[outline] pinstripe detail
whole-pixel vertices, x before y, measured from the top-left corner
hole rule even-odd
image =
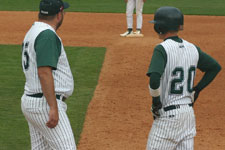
[[[29,43],[27,46],[23,46],[23,51],[27,51],[27,52],[29,56],[29,68],[25,69],[23,65],[23,71],[25,75],[26,79],[25,87],[25,94],[43,93],[41,89],[41,85],[39,79],[37,70],[36,53],[34,47],[35,40],[40,33],[45,30],[49,29],[55,32],[55,31],[50,25],[40,22],[35,22],[34,24],[28,32],[25,37],[23,42],[24,44]],[[71,96],[74,89],[74,83],[72,73],[70,69],[69,63],[67,59],[67,56],[65,52],[63,45],[61,41],[61,54],[59,58],[57,66],[57,70],[54,70],[53,73],[55,88],[55,92],[58,94],[62,94],[66,97],[67,97]],[[22,53],[22,64],[26,61],[26,57]],[[61,40],[59,36],[60,42]],[[55,34],[58,36],[56,33]]]
[[[147,146],[147,150],[192,150],[193,148],[193,139],[196,134],[195,125],[195,118],[193,108],[187,105],[182,105],[180,109],[176,109],[171,111],[165,112],[164,116],[156,119],[153,123],[151,131],[150,130]],[[172,111],[176,111],[177,113],[171,117]]]
[[[28,122],[30,131],[32,150],[42,150],[46,149],[47,150],[51,149],[62,150],[76,150],[75,140],[74,137],[70,123],[66,113],[66,104],[60,100],[57,100],[59,112],[59,120],[58,124],[55,128],[51,129],[46,126],[46,122],[48,121],[48,117],[49,107],[45,98],[35,98],[23,95],[25,96],[22,97],[22,101],[21,105],[23,113]]]
[[[66,113],[67,107],[65,103],[61,100],[57,100],[58,106],[59,120],[58,124],[55,128],[51,129],[46,126],[46,124],[49,118],[49,107],[47,102],[44,96],[41,98],[37,98],[26,96],[28,94],[43,93],[41,87],[40,81],[38,75],[37,69],[36,54],[34,47],[35,40],[40,33],[45,30],[49,29],[55,32],[53,28],[49,25],[44,23],[39,22],[35,22],[24,38],[23,47],[23,53],[25,50],[29,57],[29,67],[24,66],[23,63],[27,61],[27,56],[22,53],[22,64],[24,73],[26,78],[25,88],[24,94],[21,99],[21,107],[24,115],[27,121],[28,121],[31,139],[32,150],[48,150],[52,149],[57,150],[76,150],[76,146],[74,137],[73,133],[68,117]],[[57,94],[63,95],[65,97],[71,96],[74,89],[74,82],[72,74],[62,42],[61,43],[61,54],[58,60],[57,66],[57,70],[54,70],[53,73],[55,92]]]
[[[29,122],[29,127],[31,135],[31,141],[32,149],[34,150],[38,150],[42,149],[40,150],[50,149],[50,148],[46,141],[45,141],[43,136],[36,130],[35,129]]]
[[[191,103],[191,93],[189,93],[187,89],[188,85],[187,86],[188,78],[188,69],[192,66],[193,66],[197,67],[198,59],[199,58],[197,49],[194,45],[184,40],[183,43],[184,44],[180,43],[174,41],[170,39],[169,39],[160,44],[164,47],[164,48],[167,54],[167,62],[165,70],[162,76],[161,87],[161,91],[166,91],[161,93],[161,100],[163,104],[164,107],[171,105],[180,104],[187,104]],[[183,68],[184,72],[184,81],[176,86],[178,88],[183,87],[183,94],[178,95],[170,93],[171,89],[171,83],[173,79],[178,78],[179,74],[176,76],[172,76],[172,72],[176,67],[179,67]]]
[[[191,91],[187,88],[192,88],[195,75],[194,72],[190,72],[192,69],[197,67],[199,56],[197,49],[194,45],[184,40],[182,43],[179,43],[170,39],[168,39],[161,43],[167,55],[167,63],[163,75],[162,75],[160,84],[161,90],[160,100],[161,100],[163,107],[160,111],[160,117],[155,119],[154,121],[149,135],[146,149],[149,150],[193,150],[194,140],[194,136],[196,135],[195,118],[193,108],[187,105],[191,103]],[[176,109],[165,111],[162,109],[172,105],[180,105],[180,107]]]

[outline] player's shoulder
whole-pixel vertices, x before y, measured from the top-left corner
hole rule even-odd
[[[154,53],[156,54],[156,53],[161,55],[166,59],[167,56],[165,48],[160,44],[159,44],[157,45],[156,45],[154,49]]]
[[[156,44],[155,49],[164,49],[161,43],[157,45]]]
[[[40,32],[35,41],[36,44],[36,41],[43,41],[47,40],[47,41],[51,40],[52,41],[56,41],[57,43],[61,43],[60,40],[60,39],[55,32],[50,29],[45,29],[47,30],[42,30],[44,31]]]
[[[198,52],[201,51],[200,47],[193,43],[186,40],[183,40],[185,44],[186,45],[190,46],[197,50]]]
[[[35,50],[37,49],[35,48],[41,45],[46,45],[44,44],[50,45],[48,44],[58,45],[58,47],[61,47],[61,41],[60,39],[55,32],[50,29],[45,29],[47,30],[44,30],[41,32],[39,34],[36,38],[34,44]]]
[[[45,29],[47,30],[44,30],[41,32],[40,33],[38,36],[40,37],[47,38],[55,38],[57,36],[55,32],[50,29]]]
[[[183,41],[183,43],[188,44],[194,46],[196,45],[194,44],[193,43],[188,41],[189,40],[182,39]]]
[[[161,43],[157,45],[156,45],[154,49],[154,51],[165,51],[165,50],[162,44]]]

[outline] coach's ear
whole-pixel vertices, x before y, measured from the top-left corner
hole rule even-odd
[[[179,30],[182,31],[183,29],[183,25],[179,25]]]

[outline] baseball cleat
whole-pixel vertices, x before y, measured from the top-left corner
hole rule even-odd
[[[137,30],[133,33],[136,34],[141,34],[141,30]]]
[[[141,30],[137,29],[134,33],[133,31],[133,35],[126,36],[129,37],[144,37],[144,36],[141,32]]]
[[[131,34],[133,34],[133,31],[127,31],[124,33],[119,35],[122,37],[125,37]]]

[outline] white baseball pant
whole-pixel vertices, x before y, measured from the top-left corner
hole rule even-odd
[[[32,150],[76,150],[76,146],[74,137],[73,133],[67,114],[66,115],[67,105],[61,100],[57,100],[58,106],[59,120],[58,125],[54,128],[48,128],[46,125],[47,122],[49,117],[48,114],[49,110],[49,106],[44,96],[42,98],[38,98],[27,96],[24,94],[21,99],[21,105],[22,111],[25,117],[28,122],[30,133]]]
[[[137,25],[136,28],[138,29],[142,29],[143,15],[142,17],[143,7],[144,3],[143,0],[128,0],[126,7],[126,11],[127,25],[128,28],[133,28],[133,12],[135,7],[136,9],[136,17],[137,23],[136,21]]]
[[[193,108],[187,105],[181,105],[180,109],[175,109],[167,112],[163,112],[161,117],[157,118],[153,123],[148,139],[147,146],[146,150],[193,150],[194,148],[194,137],[196,134],[195,117],[194,113]]]

